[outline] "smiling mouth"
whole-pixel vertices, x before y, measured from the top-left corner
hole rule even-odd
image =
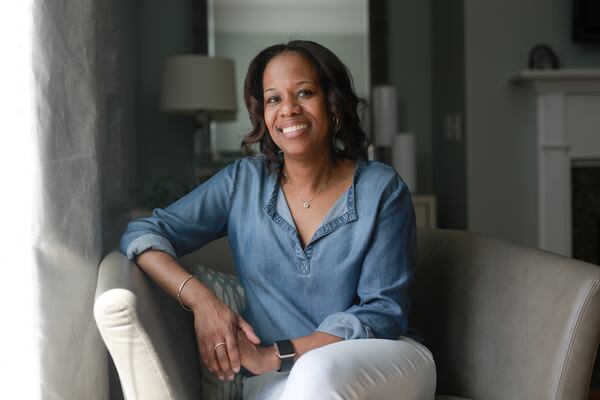
[[[302,124],[298,124],[291,126],[286,127],[282,129],[280,129],[281,132],[287,135],[296,133],[303,130],[308,128],[308,124],[304,123]]]

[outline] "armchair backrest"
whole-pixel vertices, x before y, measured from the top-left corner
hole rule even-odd
[[[586,399],[595,354],[600,334],[600,267],[537,250],[518,246],[466,232],[419,228],[419,257],[413,289],[414,306],[411,315],[411,324],[425,339],[425,344],[433,353],[438,372],[438,393],[488,400],[503,399]]]

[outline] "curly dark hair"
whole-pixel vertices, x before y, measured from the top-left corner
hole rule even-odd
[[[332,117],[337,118],[331,142],[331,150],[335,159],[367,159],[368,140],[366,134],[362,128],[358,114],[358,108],[363,106],[367,103],[355,94],[352,77],[346,65],[332,52],[316,42],[303,40],[294,40],[284,44],[277,44],[266,48],[257,54],[249,66],[244,85],[244,99],[253,129],[245,135],[242,141],[242,148],[246,154],[253,154],[252,144],[259,143],[259,152],[265,155],[272,169],[276,171],[280,170],[282,162],[279,155],[280,150],[270,137],[264,119],[263,75],[268,63],[277,56],[287,52],[299,54],[304,57],[315,66],[320,79],[320,83],[325,95],[327,109]]]

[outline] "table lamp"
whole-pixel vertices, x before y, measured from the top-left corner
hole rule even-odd
[[[161,111],[176,114],[188,114],[196,116],[198,126],[194,133],[194,154],[195,160],[201,159],[207,161],[212,160],[214,156],[210,141],[210,120],[218,121],[235,119],[237,111],[237,105],[234,68],[234,62],[230,59],[200,55],[177,55],[168,58],[164,63],[161,93]]]

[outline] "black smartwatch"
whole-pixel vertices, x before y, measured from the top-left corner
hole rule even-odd
[[[282,340],[278,341],[275,341],[274,346],[275,351],[281,362],[280,369],[276,372],[289,372],[292,368],[294,364],[295,351],[291,340]]]

